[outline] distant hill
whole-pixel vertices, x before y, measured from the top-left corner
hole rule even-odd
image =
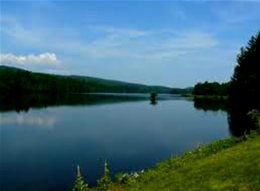
[[[113,88],[120,87],[122,88],[123,92],[140,93],[147,93],[151,92],[164,93],[170,93],[171,89],[170,87],[160,86],[150,86],[142,84],[132,83],[119,81],[113,80],[109,80],[100,78],[84,76],[69,76],[74,79],[83,80],[87,83],[92,84],[97,84],[99,85]],[[135,91],[130,91],[132,90],[137,90]]]
[[[124,82],[114,80],[110,80],[86,76],[82,76],[72,75],[68,76],[62,75],[47,74],[35,72],[31,72],[23,69],[0,65],[0,93],[7,94],[31,92],[45,92],[56,93],[60,92],[81,93],[100,92],[111,93],[149,93],[153,92],[160,93],[182,93],[187,91],[187,89],[165,87],[163,86],[151,86],[140,84]]]
[[[7,70],[18,71],[18,70],[22,71],[26,71],[26,70],[19,68],[8,66],[4,65],[0,65],[0,70]]]

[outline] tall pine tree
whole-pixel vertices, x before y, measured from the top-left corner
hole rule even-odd
[[[238,101],[237,104],[242,105],[248,110],[255,109],[260,109],[260,103],[259,105],[260,95],[260,30],[256,35],[251,37],[246,47],[242,47],[240,53],[237,57],[237,65],[235,68],[234,73],[231,79],[230,88],[230,95],[231,101]]]
[[[249,129],[254,128],[251,122],[250,124],[250,119],[247,113],[252,110],[255,109],[260,111],[260,30],[256,35],[251,37],[246,47],[242,47],[240,53],[237,57],[237,64],[230,82],[229,94],[230,102],[230,113],[229,120],[230,128],[232,132],[237,132],[234,134],[239,136]]]

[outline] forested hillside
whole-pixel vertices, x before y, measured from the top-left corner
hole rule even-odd
[[[101,79],[99,78],[80,76],[67,76],[47,74],[31,72],[26,70],[5,66],[0,66],[0,92],[2,96],[5,95],[37,92],[38,93],[86,93],[95,92],[118,93],[149,93],[153,92],[162,93],[171,93],[172,89],[168,87],[158,86],[150,86],[138,84],[122,82],[118,81]],[[176,93],[180,92],[184,89],[178,89]]]

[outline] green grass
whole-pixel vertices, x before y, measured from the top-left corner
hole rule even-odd
[[[244,136],[241,138],[228,138],[230,139],[216,141],[207,146],[199,147],[196,151],[184,153],[181,156],[158,163],[155,168],[146,171],[138,177],[126,184],[115,183],[112,190],[117,191],[154,191],[195,190],[222,190],[233,191],[241,190],[256,191],[260,190],[260,135],[254,134]]]

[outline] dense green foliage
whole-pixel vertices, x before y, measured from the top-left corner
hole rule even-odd
[[[201,83],[200,82],[195,85],[192,94],[195,95],[201,95],[205,96],[214,95],[223,96],[227,96],[228,94],[229,83],[225,83],[211,82],[205,81],[207,82]]]
[[[103,92],[110,93],[110,92],[117,93],[148,93],[152,92],[163,93],[170,93],[171,88],[160,86],[149,86],[138,84],[129,83],[110,80],[106,80],[97,78],[80,76],[67,76],[46,74],[40,73],[36,73],[20,69],[4,66],[0,66],[0,94],[5,96],[6,95],[14,95],[31,92],[52,93],[62,93],[66,92],[75,93]]]
[[[256,125],[257,129],[260,129],[260,114],[258,110],[252,109],[254,110],[249,111],[247,114],[250,118],[252,122],[254,125],[255,127]]]
[[[23,93],[29,93],[33,92],[42,93],[73,92],[83,92],[88,90],[86,85],[84,87],[82,82],[78,80],[72,79],[68,77],[55,75],[36,73],[31,72],[24,70],[2,66],[0,66],[0,90],[1,95],[19,95]]]

